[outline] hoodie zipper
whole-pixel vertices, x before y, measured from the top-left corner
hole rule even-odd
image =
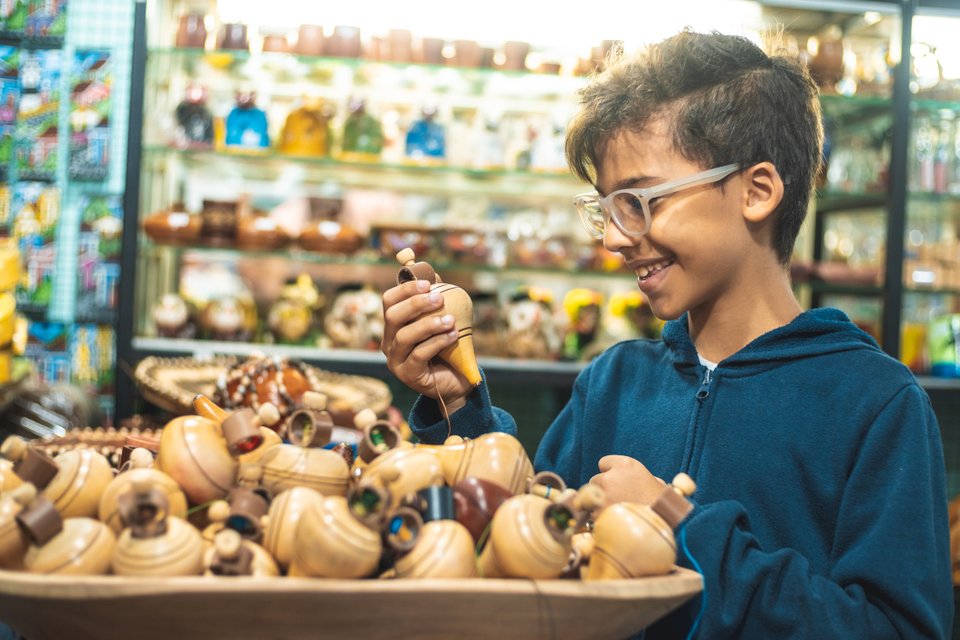
[[[696,398],[701,402],[709,396],[709,388],[712,378],[711,371],[708,367],[705,371],[704,377],[696,394]]]
[[[704,401],[710,396],[710,387],[713,380],[712,372],[709,368],[705,368],[705,373],[697,390],[695,396],[697,401],[697,405],[694,412],[690,429],[689,447],[686,451],[682,467],[682,470],[687,473],[691,473],[691,466],[693,462],[694,451],[697,445],[697,438],[700,427],[700,417]]]

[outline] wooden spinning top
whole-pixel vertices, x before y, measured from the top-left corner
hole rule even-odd
[[[428,316],[453,315],[455,326],[459,333],[457,342],[442,351],[438,356],[448,363],[474,386],[478,386],[482,381],[474,349],[472,336],[473,306],[469,295],[461,288],[451,284],[443,283],[428,263],[415,261],[415,254],[411,248],[405,248],[396,255],[398,262],[403,266],[398,272],[397,283],[401,284],[412,280],[426,280],[433,283],[429,291],[443,295],[444,307]]]
[[[676,560],[676,545],[673,529],[692,509],[692,505],[685,497],[695,490],[695,483],[685,474],[678,474],[653,505],[649,506],[625,502],[611,504],[602,511],[594,523],[593,536],[593,547],[586,571],[582,574],[584,580],[623,579],[666,574],[670,572]]]
[[[282,492],[271,501],[266,520],[262,543],[264,547],[275,559],[278,564],[284,569],[288,568],[292,559],[297,526],[302,516],[307,509],[318,506],[323,500],[323,496],[315,490],[305,487],[293,487]]]
[[[29,544],[29,540],[16,522],[16,516],[35,499],[37,493],[33,484],[25,483],[3,495],[0,499],[0,567],[7,569],[23,570],[22,560]]]
[[[358,447],[359,455],[363,462],[368,464],[380,455],[399,446],[403,440],[398,430],[386,420],[379,419],[373,410],[366,408],[357,413],[354,419],[355,426],[363,432],[363,437]]]
[[[201,574],[203,545],[200,533],[190,524],[181,518],[169,515],[169,507],[165,492],[147,480],[138,480],[119,498],[119,509],[127,527],[121,533],[114,548],[111,562],[114,573],[121,575],[162,576]]]
[[[130,453],[130,469],[119,474],[106,486],[100,498],[98,512],[99,519],[108,525],[117,535],[124,529],[119,506],[119,500],[122,495],[133,490],[133,486],[138,483],[147,483],[163,493],[167,502],[167,508],[170,516],[185,518],[187,509],[187,499],[180,487],[171,477],[153,466],[153,456],[147,449],[137,448]]]
[[[28,482],[42,492],[57,474],[59,468],[56,462],[44,452],[28,445],[24,439],[19,436],[9,436],[0,447],[0,456],[13,463],[12,471],[23,482]]]

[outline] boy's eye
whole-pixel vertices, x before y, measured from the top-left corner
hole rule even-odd
[[[615,207],[624,215],[643,216],[643,208],[641,200],[637,195],[629,193],[619,193],[615,198]]]

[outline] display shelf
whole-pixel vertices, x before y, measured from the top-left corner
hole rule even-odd
[[[853,213],[860,211],[869,211],[878,207],[886,206],[888,199],[888,194],[880,192],[872,192],[856,193],[828,190],[819,190],[816,195],[816,214],[823,214],[836,212]]]
[[[343,349],[326,349],[307,346],[145,337],[135,337],[132,344],[139,357],[150,355],[208,358],[217,355],[247,356],[268,351],[273,355],[297,359],[322,368],[330,368],[339,372],[379,377],[392,376],[387,369],[385,356],[380,351],[370,351]],[[499,383],[522,382],[566,386],[572,385],[573,381],[586,363],[582,362],[548,361],[485,357],[478,357],[478,362],[488,378]]]
[[[178,149],[162,145],[144,146],[144,162],[149,166],[165,166],[169,158],[178,158],[188,169],[237,177],[247,177],[269,182],[288,177],[292,168],[301,171],[303,182],[318,183],[334,181],[345,187],[371,187],[421,193],[447,193],[507,196],[529,200],[541,198],[572,203],[573,196],[584,190],[584,185],[567,172],[545,172],[504,169],[478,169],[435,164],[364,162],[327,157],[313,158],[287,155],[271,150],[259,151],[225,151],[194,149]]]
[[[350,255],[317,253],[293,247],[271,250],[259,250],[191,245],[161,245],[144,239],[141,243],[141,250],[144,254],[153,255],[170,251],[187,251],[199,253],[212,260],[261,259],[283,258],[297,263],[324,265],[351,266],[385,268],[394,271],[399,267],[395,259],[387,259],[365,251]],[[431,259],[431,265],[439,272],[460,272],[504,274],[580,277],[592,279],[618,279],[631,280],[636,277],[634,273],[626,270],[608,271],[597,271],[574,267],[568,267],[480,264]]]
[[[937,377],[926,375],[920,375],[916,377],[918,382],[926,391],[960,391],[960,378],[953,378]]]

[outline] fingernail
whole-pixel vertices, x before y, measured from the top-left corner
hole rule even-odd
[[[417,280],[417,289],[420,291],[425,291],[429,290],[430,286],[429,281],[425,280]]]
[[[437,293],[431,293],[428,297],[430,303],[432,304],[436,304],[440,302],[441,302],[442,298],[441,294]]]
[[[450,338],[457,338],[459,333],[457,329],[453,329],[445,334]]]
[[[441,322],[445,325],[449,326],[453,324],[454,319],[453,316],[448,314],[449,315],[445,315],[441,318]]]

